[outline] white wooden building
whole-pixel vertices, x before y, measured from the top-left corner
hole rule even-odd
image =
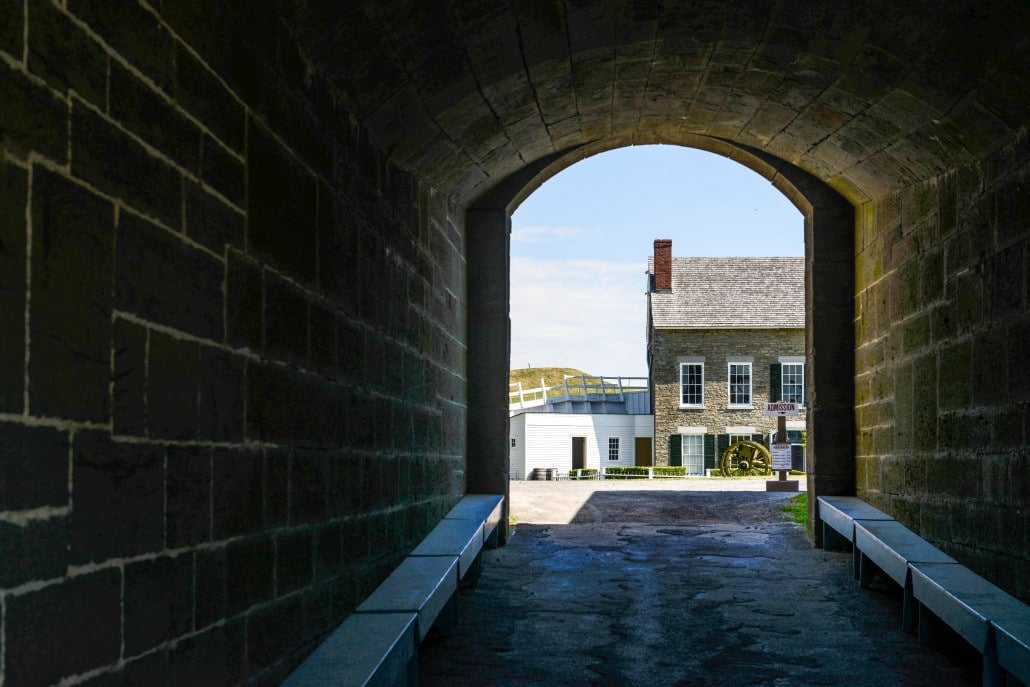
[[[518,480],[529,479],[535,468],[554,469],[561,473],[567,473],[574,468],[594,468],[621,466],[651,466],[653,462],[653,443],[654,429],[653,416],[649,414],[598,414],[541,412],[525,412],[510,417],[510,462],[511,478]]]

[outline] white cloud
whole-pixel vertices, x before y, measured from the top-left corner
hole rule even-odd
[[[553,225],[513,225],[511,236],[512,242],[521,243],[550,243],[577,239],[586,233],[585,229],[576,227]]]
[[[574,367],[596,375],[643,376],[646,372],[645,330],[644,263],[567,259],[547,260],[511,257],[512,367],[547,366]]]

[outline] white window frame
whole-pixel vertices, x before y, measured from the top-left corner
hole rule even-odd
[[[753,362],[750,360],[734,360],[732,359],[727,362],[727,407],[733,409],[751,409],[753,406],[753,384],[754,380],[753,373]],[[733,385],[732,381],[733,375],[733,368],[736,366],[746,366],[748,378],[747,389],[748,402],[744,403],[733,403]]]
[[[680,360],[678,368],[679,407],[685,409],[704,408],[705,402],[705,373],[703,360]],[[684,368],[688,366],[697,366],[700,371],[700,381],[698,385],[700,389],[700,403],[683,403],[684,389],[684,384],[683,380]]]
[[[688,475],[704,475],[704,434],[680,434],[681,446],[681,465],[685,468]],[[696,456],[693,452],[688,452],[688,444],[696,445]]]
[[[804,357],[790,356],[780,356],[779,361],[781,366],[780,377],[780,391],[781,399],[775,400],[792,400],[785,397],[784,391],[786,384],[784,380],[786,379],[786,373],[785,368],[788,366],[800,366],[801,370],[800,383],[800,397],[799,408],[806,408],[806,390],[805,385],[806,365]]]
[[[620,437],[608,437],[608,461],[620,461]]]

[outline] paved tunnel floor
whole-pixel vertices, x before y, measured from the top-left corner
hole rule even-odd
[[[885,585],[877,590],[859,589],[853,579],[851,555],[812,549],[800,526],[785,521],[779,508],[790,495],[765,493],[762,480],[666,482],[524,482],[511,484],[511,508],[517,525],[507,547],[484,552],[484,569],[478,587],[460,594],[460,621],[450,638],[430,637],[421,649],[421,685],[590,686],[854,685],[947,687],[979,684],[979,655],[959,645],[940,650],[924,647],[900,629],[900,591]]]

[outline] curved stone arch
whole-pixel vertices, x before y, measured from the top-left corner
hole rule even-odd
[[[766,178],[791,201],[804,217],[806,308],[806,350],[810,367],[807,375],[809,456],[808,492],[827,495],[855,494],[854,405],[854,350],[853,311],[855,210],[852,201],[804,170],[765,153],[722,139],[687,134],[672,137],[655,135],[647,140],[608,139],[566,149],[541,159],[507,176],[473,201],[466,210],[468,337],[468,363],[467,483],[469,492],[506,493],[508,482],[508,408],[507,385],[510,362],[510,248],[511,214],[529,195],[557,173],[589,157],[634,143],[670,143],[701,149],[729,158]],[[809,508],[814,510],[815,499],[810,499]]]

